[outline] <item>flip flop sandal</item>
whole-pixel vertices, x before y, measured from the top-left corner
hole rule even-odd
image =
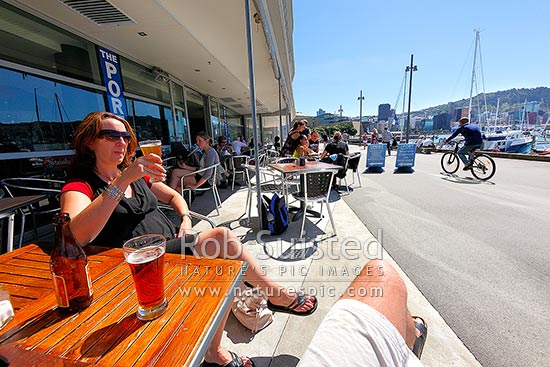
[[[421,357],[426,340],[428,332],[428,325],[422,317],[416,316],[412,316],[416,328],[420,331],[421,335],[417,337],[413,345],[412,352],[416,355],[419,360]],[[421,319],[422,323],[416,321],[416,319]]]
[[[244,363],[241,357],[240,357],[235,353],[231,351],[230,350],[231,357],[232,355],[232,360],[226,364],[224,365],[203,361],[200,366],[203,367],[244,367]],[[254,362],[251,359],[247,357],[250,361],[253,367],[255,366]]]
[[[288,306],[282,306],[276,305],[272,303],[268,300],[267,302],[267,306],[271,311],[276,312],[286,313],[298,316],[305,316],[310,315],[315,312],[318,304],[318,300],[315,296],[311,296],[313,299],[314,303],[312,308],[306,311],[301,312],[295,310],[306,303],[308,297],[302,292],[297,292],[295,300]]]

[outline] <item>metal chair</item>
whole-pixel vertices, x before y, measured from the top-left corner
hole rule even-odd
[[[306,209],[308,203],[321,203],[321,209],[320,213],[322,214],[323,203],[326,204],[334,234],[335,236],[337,234],[329,204],[329,198],[334,172],[330,171],[318,171],[316,172],[307,172],[301,175],[301,188],[299,192],[292,194],[294,198],[304,203],[302,207],[304,211],[302,215],[302,221],[300,233],[300,238],[302,238],[304,229],[306,214],[307,213]]]
[[[344,168],[340,170],[335,174],[338,181],[338,187],[341,182],[343,179],[346,189],[348,196],[349,194],[349,187],[347,181],[347,171],[348,167],[349,157],[348,155],[339,154],[339,156],[337,160],[338,164],[342,166]]]
[[[221,208],[221,199],[217,187],[219,182],[218,171],[220,164],[219,162],[215,164],[196,171],[191,172],[184,175],[180,178],[181,194],[184,198],[187,191],[189,201],[188,199],[189,206],[191,205],[192,197],[192,193],[199,192],[205,192],[211,190],[214,198],[217,215],[219,215],[219,208]],[[195,189],[184,188],[184,181],[185,177],[191,176],[195,176],[196,174],[200,174],[209,170],[213,170],[213,181],[211,186],[207,187],[199,187]]]
[[[298,189],[297,188],[301,184],[297,175],[288,174],[284,174],[283,177],[284,179],[283,194],[285,197],[285,201],[289,207],[288,195]],[[297,164],[298,158],[292,157],[282,157],[277,159],[275,163],[290,163]],[[290,186],[294,186],[296,188],[295,190],[291,190]]]
[[[355,176],[357,176],[358,180],[358,188],[361,188],[362,186],[361,180],[361,176],[358,168],[361,156],[361,152],[358,152],[351,155],[350,156],[347,163],[348,164],[347,168],[352,170],[353,171],[351,187],[352,185],[352,188],[355,183]]]
[[[34,239],[38,238],[36,215],[52,214],[60,210],[59,195],[61,189],[65,182],[63,181],[39,178],[32,178],[4,178],[0,182],[7,194],[11,197],[42,194],[48,195],[46,199],[37,204],[31,205],[25,209],[20,209],[21,218],[21,230],[19,238],[19,247],[22,246],[25,224],[26,215],[31,215],[33,219],[33,231]]]
[[[258,167],[260,172],[260,178],[255,175],[256,166],[246,165],[246,171],[248,187],[248,190],[246,203],[248,219],[247,223],[250,223],[252,204],[252,198],[257,189],[258,182],[260,185],[261,193],[282,193],[284,190],[282,177],[278,174],[267,168],[262,167]]]
[[[234,188],[236,176],[238,174],[240,174],[244,180],[247,176],[246,171],[246,167],[247,163],[250,158],[249,156],[243,155],[237,155],[231,157],[232,184],[232,190],[233,192]]]

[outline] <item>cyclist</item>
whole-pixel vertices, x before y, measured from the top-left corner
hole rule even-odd
[[[457,154],[464,164],[463,170],[468,170],[472,167],[472,163],[466,155],[480,148],[483,142],[482,138],[482,134],[480,129],[478,125],[474,124],[469,124],[469,118],[464,117],[459,120],[460,126],[450,137],[445,140],[446,145],[455,137],[460,133],[465,138],[465,142],[463,146],[457,151]]]

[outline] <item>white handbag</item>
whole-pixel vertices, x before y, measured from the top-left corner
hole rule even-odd
[[[236,289],[236,293],[232,307],[232,312],[242,325],[253,332],[256,332],[265,328],[273,321],[273,312],[267,308],[267,296],[258,288],[250,288],[241,283],[241,285]]]

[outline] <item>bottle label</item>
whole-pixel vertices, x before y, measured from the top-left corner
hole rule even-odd
[[[60,307],[69,307],[69,303],[68,294],[64,278],[63,277],[58,275],[52,274],[53,281],[54,285],[55,295],[56,293],[57,302]]]

